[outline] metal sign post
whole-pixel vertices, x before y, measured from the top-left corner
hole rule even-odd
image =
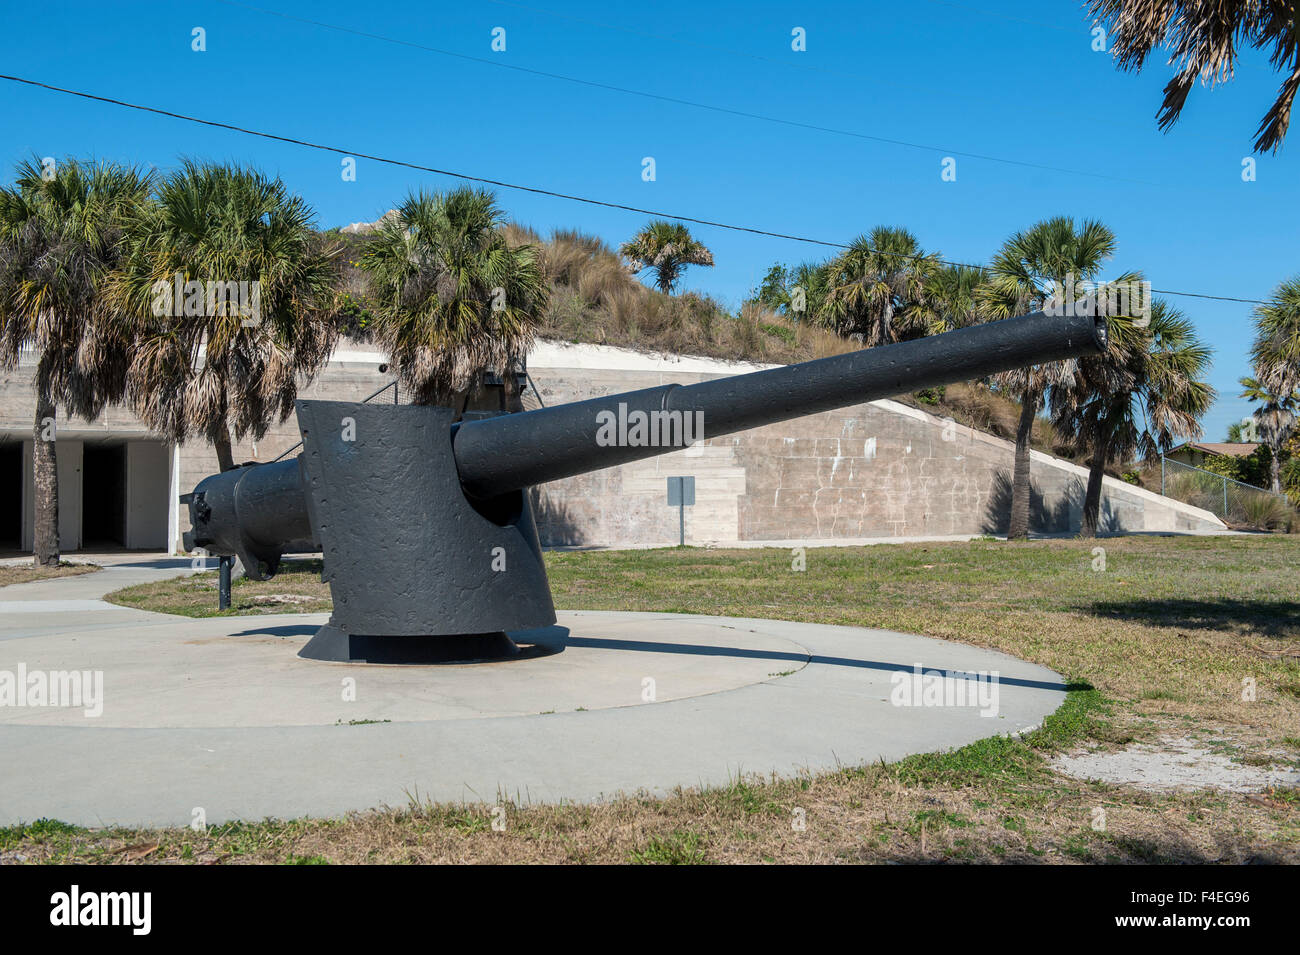
[[[667,480],[667,502],[669,506],[679,506],[679,546],[684,546],[684,507],[695,505],[695,476],[669,476]]]
[[[221,555],[219,559],[219,610],[229,609],[231,601],[231,575],[234,558],[229,555]]]

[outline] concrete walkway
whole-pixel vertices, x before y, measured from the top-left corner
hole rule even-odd
[[[1066,689],[1055,672],[998,653],[918,636],[866,629],[748,619],[665,614],[562,612],[558,627],[518,636],[551,651],[533,659],[465,666],[373,667],[303,661],[294,655],[325,616],[289,615],[188,619],[115,607],[97,598],[127,583],[190,571],[188,559],[119,561],[97,573],[0,589],[0,672],[101,671],[102,712],[88,716],[84,699],[78,706],[0,705],[0,826],[47,816],[85,825],[188,825],[201,808],[208,821],[330,815],[429,798],[439,801],[593,801],[622,792],[670,793],[677,786],[722,785],[741,775],[817,771],[951,747],[1036,726],[1061,703]],[[924,678],[913,673],[918,663],[927,671],[963,671]],[[996,683],[965,675],[997,670]]]

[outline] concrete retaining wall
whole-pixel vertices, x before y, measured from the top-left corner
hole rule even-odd
[[[995,534],[1006,531],[1014,448],[1011,443],[893,401],[881,400],[720,438],[668,455],[544,485],[538,492],[538,526],[546,544],[621,546],[677,543],[677,511],[665,505],[667,476],[695,475],[697,504],[686,513],[686,541],[699,544],[774,541]],[[546,405],[672,382],[686,383],[765,367],[699,359],[647,356],[611,347],[541,345],[530,358],[529,367]],[[1162,531],[1208,532],[1225,529],[1215,515],[1107,477],[1103,491],[1102,527],[1105,532]],[[1087,470],[1038,452],[1031,452],[1031,527],[1038,533],[1069,534],[1079,530]]]

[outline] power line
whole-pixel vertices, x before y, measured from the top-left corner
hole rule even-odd
[[[530,75],[543,77],[601,90],[620,93],[671,104],[801,129],[875,142],[950,156],[991,162],[1014,166],[1148,186],[1160,186],[1156,182],[953,149],[947,147],[867,134],[858,131],[820,125],[628,88],[503,62],[497,59],[481,57],[430,46],[423,44],[255,6],[233,0],[214,0],[221,4],[322,28]]]
[[[779,67],[818,73],[827,76],[868,82],[913,92],[936,95],[947,101],[959,100],[984,106],[989,104],[987,96],[958,89],[936,90],[932,87],[923,87],[912,79],[905,83],[894,81],[884,76],[834,69],[805,61],[805,57],[789,57],[779,58],[661,33],[656,33],[508,0],[483,0],[483,2],[647,39],[729,55]],[[945,6],[971,13],[992,17],[1071,34],[1077,30],[966,6],[942,0],[925,0],[935,5]],[[1110,116],[1106,121],[1109,129],[1125,129],[1149,135],[1154,128],[1151,122],[1137,123]]]
[[[2,80],[76,97],[303,147],[483,184],[597,206],[728,230],[840,249],[850,248],[848,244],[671,213],[586,197],[474,175],[280,135],[217,121],[57,86],[19,76],[0,74]],[[1261,300],[1183,291],[1152,289],[1153,293],[1250,304],[1264,304]],[[983,269],[987,267],[936,258],[938,264]]]
[[[643,214],[731,230],[837,248],[847,248],[844,244],[809,238],[658,211],[473,175],[294,138],[102,96],[64,88],[17,76],[0,74],[1,79],[78,97],[286,143],[343,155],[489,185]]]
[[[512,0],[482,0],[484,2],[642,38],[738,57],[776,66],[818,73],[829,76],[869,82],[911,91],[922,90],[933,93],[933,89],[926,89],[911,81],[904,83],[891,80],[887,77],[834,69],[807,62],[801,57],[779,58],[713,44],[709,44],[666,34],[652,32],[516,2]],[[967,94],[960,90],[944,90],[941,95],[947,99],[964,99],[982,104],[988,101],[978,94]]]

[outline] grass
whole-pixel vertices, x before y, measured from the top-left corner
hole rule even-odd
[[[1208,791],[1157,793],[1075,779],[1053,769],[1052,756],[1079,747],[1112,748],[1174,732],[1231,749],[1246,766],[1300,760],[1300,593],[1294,569],[1300,562],[1300,540],[1272,536],[1236,538],[1146,538],[912,545],[808,550],[805,572],[792,572],[790,553],[776,549],[553,553],[546,556],[558,606],[754,616],[899,629],[999,649],[1055,668],[1074,686],[1064,705],[1037,730],[1019,738],[995,737],[952,751],[792,778],[734,780],[730,786],[678,792],[661,800],[632,795],[597,805],[522,805],[503,799],[505,831],[492,828],[492,806],[419,803],[331,820],[273,820],[192,830],[82,830],[46,822],[0,831],[0,860],[104,862],[135,861],[146,850],[148,862],[604,862],[627,863],[823,862],[1300,862],[1300,794],[1280,789],[1260,795]],[[184,606],[171,582],[133,593],[131,606]],[[1094,546],[1105,547],[1106,570],[1094,571]],[[1255,680],[1255,700],[1242,700],[1242,680]],[[291,576],[269,582],[284,594]],[[300,568],[305,587],[321,587]]]
[[[949,418],[958,424],[1010,441],[1015,441],[1021,407],[1019,403],[1006,395],[991,390],[987,385],[977,382],[962,382],[908,395],[900,395],[892,399],[941,418]],[[1056,456],[1074,460],[1079,454],[1057,432],[1053,424],[1040,414],[1034,420],[1031,430],[1030,443],[1033,448]]]
[[[1154,717],[1171,711],[1293,733],[1300,716],[1288,691],[1300,674],[1300,586],[1293,570],[1300,562],[1300,541],[1281,536],[1199,538],[1130,537],[1095,541],[1055,540],[1011,544],[995,541],[808,550],[805,572],[792,572],[790,552],[775,550],[664,550],[550,554],[547,563],[558,606],[575,609],[617,609],[749,616],[874,627],[920,633],[997,649],[1044,664]],[[1242,679],[1256,678],[1260,705],[1241,700]],[[1105,571],[1093,570],[1095,546],[1104,548]]]
[[[240,577],[232,579],[231,606],[227,611],[217,611],[218,583],[216,570],[126,588],[107,595],[105,600],[129,607],[191,617],[224,616],[256,614],[328,612],[332,606],[329,587],[320,580],[322,562],[318,559],[285,559],[281,565],[281,572],[269,581],[255,581]]]
[[[100,570],[99,566],[91,564],[75,564],[62,561],[57,567],[37,567],[30,564],[0,566],[0,587],[60,577],[76,576]]]

